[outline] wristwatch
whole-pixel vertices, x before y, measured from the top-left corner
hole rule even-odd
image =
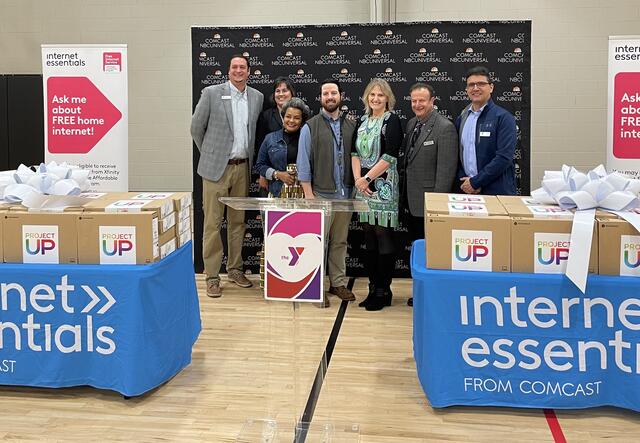
[[[371,183],[372,179],[367,175],[365,175],[364,178],[367,182],[367,183]]]
[[[277,176],[277,172],[279,171],[274,171],[273,176],[275,180],[279,180]]]

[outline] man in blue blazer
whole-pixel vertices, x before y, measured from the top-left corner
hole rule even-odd
[[[514,159],[516,143],[516,123],[513,115],[492,101],[491,97],[494,87],[489,70],[485,67],[479,66],[470,69],[466,76],[466,92],[471,102],[456,120],[455,124],[458,131],[460,143],[460,160],[458,170],[459,189],[464,193],[471,194],[500,195],[516,195]]]
[[[235,55],[231,57],[229,68],[229,81],[221,84],[207,87],[203,90],[191,120],[191,135],[200,153],[197,171],[203,180],[203,202],[204,218],[203,241],[203,258],[207,281],[207,295],[216,298],[222,295],[219,276],[223,252],[223,247],[220,232],[225,207],[217,198],[222,197],[244,197],[248,195],[249,181],[249,173],[253,159],[256,124],[263,105],[263,94],[247,85],[250,69],[248,59],[242,55]],[[245,233],[244,211],[227,208],[228,279],[242,287],[249,287],[253,284],[244,276],[241,252]]]

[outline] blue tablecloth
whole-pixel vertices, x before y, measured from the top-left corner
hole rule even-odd
[[[170,379],[191,362],[191,351],[201,329],[199,306],[192,260],[192,247],[189,243],[160,262],[150,265],[70,265],[0,264],[0,385],[17,385],[47,387],[62,387],[84,385],[113,390],[127,396],[140,395]]]
[[[425,243],[421,239],[413,244],[411,262],[413,280],[414,316],[413,345],[419,379],[432,406],[443,407],[454,405],[530,407],[535,408],[582,408],[609,405],[640,411],[640,278],[589,275],[586,295],[581,293],[564,275],[553,275],[430,270],[425,268]]]

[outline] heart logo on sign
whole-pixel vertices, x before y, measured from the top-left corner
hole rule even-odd
[[[303,279],[312,273],[317,268],[323,257],[323,252],[320,237],[314,234],[303,234],[293,237],[285,233],[277,233],[267,237],[264,250],[268,251],[267,262],[270,267],[279,275],[281,279],[290,282],[297,282]]]

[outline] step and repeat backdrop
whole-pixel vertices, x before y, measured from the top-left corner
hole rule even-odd
[[[492,100],[514,114],[518,125],[518,142],[515,158],[518,192],[527,196],[530,191],[530,121],[531,21],[489,21],[485,22],[420,22],[380,24],[309,25],[244,27],[192,27],[192,64],[193,108],[197,105],[202,88],[227,81],[229,57],[240,52],[249,58],[251,65],[250,85],[265,95],[265,107],[269,107],[274,78],[287,76],[296,88],[298,96],[306,101],[315,114],[319,111],[319,83],[326,78],[338,79],[345,92],[343,111],[357,117],[363,114],[363,105],[360,99],[368,81],[373,77],[383,78],[390,83],[397,100],[396,112],[404,124],[413,116],[410,105],[409,88],[414,82],[424,82],[432,85],[436,93],[436,105],[440,113],[453,120],[468,103],[465,89],[465,73],[471,66],[482,65],[490,68],[495,84]],[[247,228],[243,254],[247,270],[257,274],[259,267],[259,253],[262,243],[262,225],[259,212],[246,212]],[[202,182],[196,171],[199,153],[193,145],[194,225],[196,237],[194,243],[196,272],[202,272],[201,243],[203,215],[201,201]],[[364,245],[361,227],[354,216],[350,229],[347,269],[349,276],[365,276],[363,264]],[[409,257],[410,247],[406,229],[401,226],[396,231],[399,248],[396,265],[396,277],[410,277]],[[250,195],[257,195],[259,190],[254,177]],[[226,243],[226,231],[221,236]]]

